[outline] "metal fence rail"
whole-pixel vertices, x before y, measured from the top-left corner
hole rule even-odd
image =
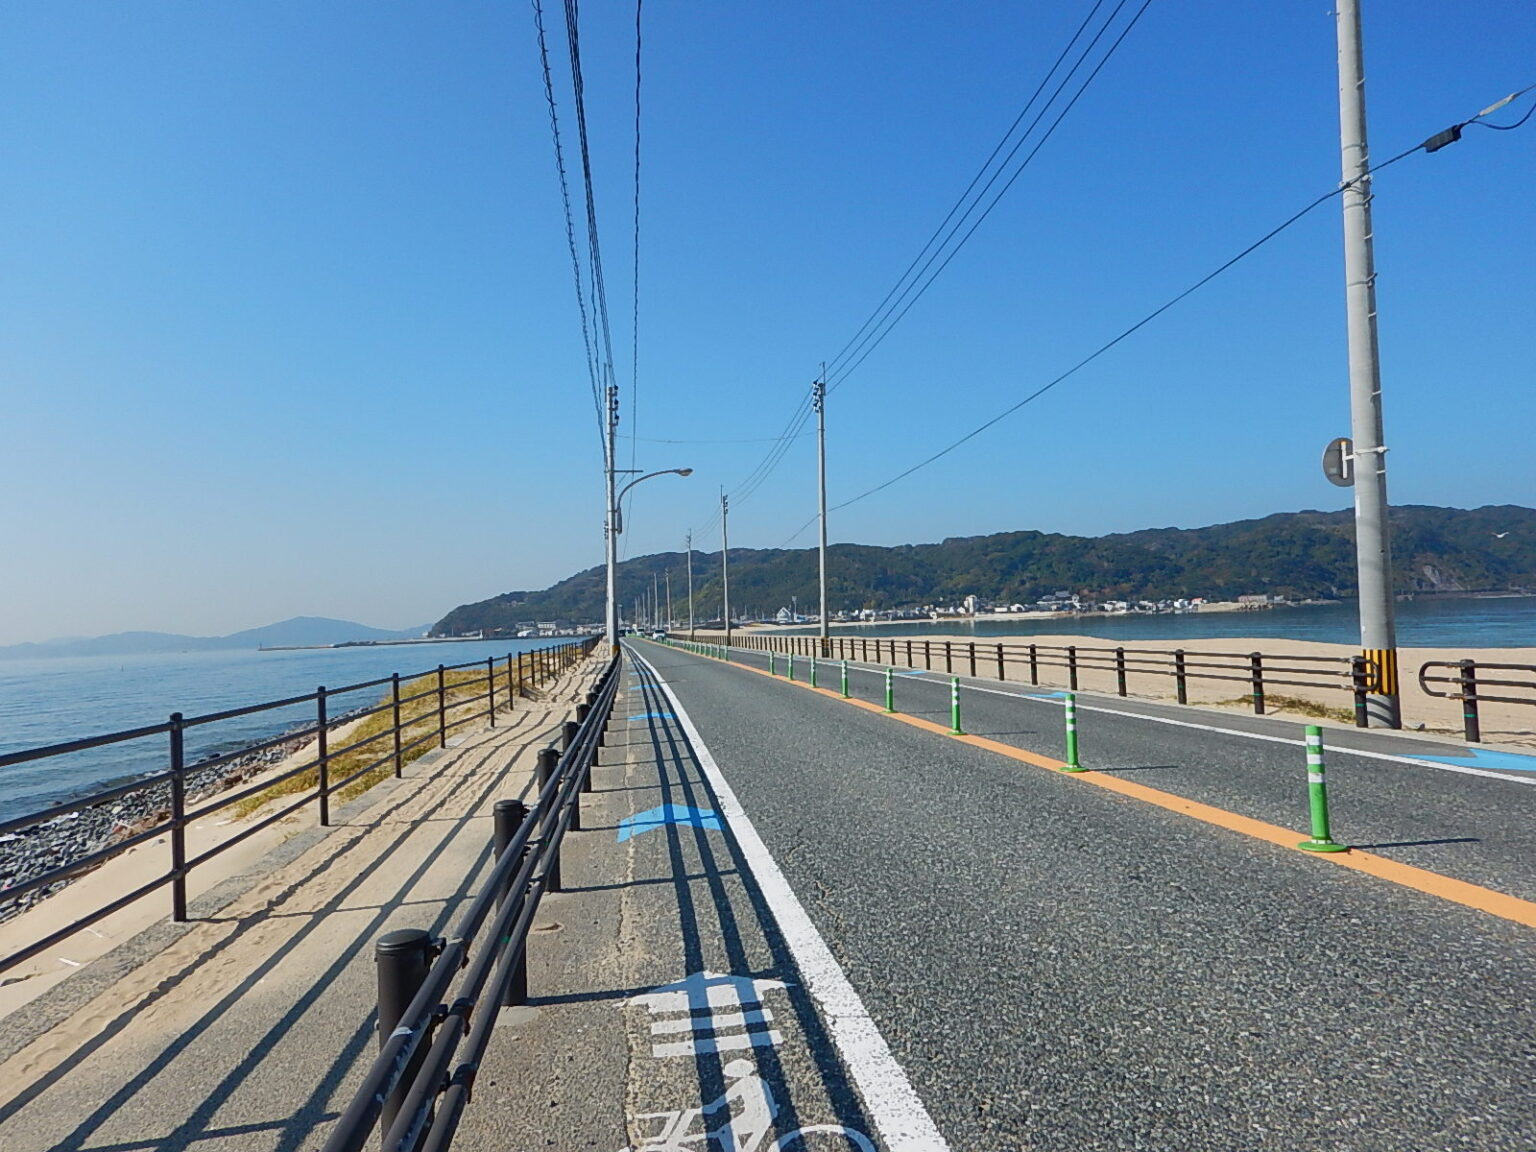
[[[28,895],[89,871],[134,847],[164,835],[169,845],[168,869],[156,878],[1,958],[1,973],[159,889],[170,886],[173,919],[186,920],[187,876],[196,868],[307,805],[317,804],[320,825],[329,825],[331,796],[360,778],[391,764],[398,778],[409,753],[432,741],[445,748],[451,731],[485,717],[495,724],[499,694],[507,711],[524,688],[541,686],[590,653],[597,641],[591,638],[505,656],[504,667],[496,657],[374,680],[192,717],[174,712],[166,722],[0,755],[0,768],[131,741],[167,737],[166,769],[133,781],[0,822],[0,835],[17,834],[75,813],[139,795],[152,800],[159,819],[91,852],[12,884],[0,894],[0,913],[15,907]],[[295,731],[189,764],[185,748],[186,731],[235,718],[307,704],[314,708],[314,721]],[[239,758],[309,738],[315,741],[313,757],[279,775],[219,793],[201,806],[188,808],[189,774],[202,775]],[[308,773],[315,773],[315,783],[292,801],[196,856],[187,857],[186,830],[191,823]],[[328,744],[334,727],[388,713],[391,722],[377,733],[334,749]],[[404,716],[405,705],[434,697],[436,724],[419,736],[408,733],[425,718]],[[334,701],[387,687],[383,701],[335,714]],[[331,778],[331,768],[341,757],[370,748],[368,761],[339,779]],[[424,691],[401,695],[402,686],[436,677]]]
[[[1375,666],[1363,656],[1318,656],[1284,653],[1161,650],[1085,645],[1060,646],[996,642],[914,640],[882,637],[833,637],[823,643],[819,637],[747,635],[734,637],[735,646],[753,650],[837,659],[1015,680],[1037,685],[1058,669],[1067,689],[1077,691],[1082,672],[1113,673],[1118,695],[1128,697],[1130,676],[1172,679],[1178,704],[1187,704],[1190,681],[1223,681],[1242,684],[1256,714],[1265,714],[1267,690],[1277,687],[1300,687],[1350,694],[1356,726],[1366,727],[1365,698],[1373,686]]]
[[[1536,706],[1536,665],[1484,662],[1468,659],[1457,661],[1429,661],[1420,666],[1418,677],[1420,687],[1428,696],[1462,700],[1465,740],[1478,743],[1481,739],[1479,703],[1496,703]],[[1528,695],[1490,694],[1490,688],[1496,692],[1523,691]],[[1437,691],[1431,684],[1453,687],[1452,691]],[[1448,675],[1434,675],[1431,670],[1444,670]],[[1510,677],[1510,673],[1527,675],[1524,679]]]
[[[324,1152],[358,1152],[381,1126],[385,1152],[442,1152],[450,1146],[501,1007],[526,1000],[526,940],[543,893],[560,890],[560,846],[566,830],[580,830],[580,793],[588,790],[590,774],[601,746],[619,683],[620,658],[615,656],[572,722],[566,723],[560,751],[549,747],[539,755],[538,794],[530,808],[510,799],[496,804],[496,864],[450,937],[436,942],[417,929],[390,933],[378,942],[380,1001],[380,1052],[324,1146]]]

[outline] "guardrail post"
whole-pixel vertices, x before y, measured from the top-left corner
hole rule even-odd
[[[1069,675],[1069,689],[1074,692],[1078,689],[1078,677],[1077,650],[1075,645],[1069,645],[1068,649]]]
[[[580,725],[575,720],[567,720],[562,724],[561,743],[560,749],[562,753],[570,750],[576,740]]]
[[[905,666],[909,668],[914,667],[912,640],[908,639],[905,642]]]
[[[1356,728],[1366,728],[1370,725],[1367,708],[1367,696],[1369,689],[1369,675],[1366,658],[1362,655],[1357,655],[1350,658],[1352,688]]]
[[[328,744],[326,694],[326,688],[322,685],[317,688],[317,761],[319,822],[322,827],[330,825]]]
[[[996,656],[998,676],[998,680],[1001,682],[1006,680],[1006,676],[1003,645],[1000,642],[996,644]]]
[[[845,659],[841,661],[841,695],[845,698],[849,697],[848,674],[848,661]]]
[[[1081,765],[1079,759],[1075,695],[1069,692],[1064,697],[1065,748],[1065,765],[1063,770],[1069,772],[1079,772],[1084,770]]]
[[[428,975],[434,950],[431,935],[422,929],[399,929],[385,934],[376,941],[378,1041],[381,1050],[385,1047]],[[397,1085],[383,1104],[379,1125],[381,1136],[390,1130],[428,1052],[431,1039],[430,1033],[418,1044]]]
[[[397,779],[401,777],[403,772],[400,677],[397,671],[391,677],[393,747],[394,774]]]
[[[1348,846],[1334,842],[1331,836],[1324,767],[1322,734],[1320,726],[1310,725],[1306,727],[1306,757],[1308,770],[1310,814],[1312,837],[1297,846],[1304,850],[1318,852],[1340,852],[1349,850]]]
[[[1264,691],[1261,653],[1254,652],[1250,654],[1250,663],[1253,707],[1255,714],[1263,715],[1265,711]]]
[[[885,669],[884,685],[885,689],[885,711],[890,713],[895,711],[894,705],[893,670],[890,666]]]
[[[1475,660],[1463,659],[1458,662],[1460,689],[1463,706],[1464,735],[1467,742],[1474,743],[1481,741],[1478,704]]]
[[[1174,651],[1175,665],[1176,691],[1177,703],[1183,705],[1188,703],[1186,673],[1185,652],[1182,648]]]
[[[923,640],[923,653],[925,665],[925,670],[932,670],[931,645],[931,641]]]
[[[169,743],[171,810],[171,828],[170,841],[172,870],[174,875],[172,883],[172,919],[178,923],[187,921],[187,900],[185,874],[185,763],[183,713],[177,712],[170,715]]]
[[[976,652],[976,646],[974,641],[968,643],[969,655],[969,673],[972,678],[977,677]]]
[[[508,653],[506,658],[507,662],[507,677],[508,681],[507,698],[507,710],[510,712],[515,710],[515,704],[517,696],[515,680],[513,670],[513,659],[512,654]]]
[[[495,681],[494,657],[489,657],[486,662],[487,668],[489,727],[494,728],[496,724]]]
[[[945,669],[946,673],[952,673],[952,642],[944,641],[944,653]]]
[[[961,725],[960,708],[959,677],[951,677],[951,733],[957,735],[963,735],[964,733]]]
[[[559,760],[559,752],[552,744],[539,751],[536,762],[536,784],[538,795],[542,796],[554,772]]]
[[[446,748],[446,702],[445,669],[441,663],[437,668],[437,682],[439,733],[439,748]]]
[[[1115,665],[1118,696],[1127,697],[1127,688],[1125,654],[1125,649],[1121,646],[1115,649]]]
[[[1039,682],[1038,663],[1038,653],[1036,644],[1031,643],[1029,646],[1029,656],[1030,676],[1031,684],[1038,686]]]

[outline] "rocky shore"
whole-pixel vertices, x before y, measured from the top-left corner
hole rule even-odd
[[[0,923],[9,920],[70,883],[83,872],[8,900],[6,892],[18,884],[68,864],[170,818],[170,787],[167,781],[145,787],[105,803],[82,808],[0,836]],[[225,762],[205,766],[191,765],[185,770],[188,805],[245,783],[301,750],[314,739],[308,735],[295,735],[265,749],[237,755]],[[328,727],[331,732],[351,722],[363,709],[337,717]]]

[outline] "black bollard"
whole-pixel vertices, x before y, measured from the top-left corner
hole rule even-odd
[[[517,799],[503,799],[496,802],[494,808],[494,853],[496,861],[500,861],[528,814],[528,807]],[[527,997],[526,950],[514,968],[502,1002],[506,1006],[526,1003]],[[505,889],[498,895],[497,904],[498,911],[512,894]]]
[[[381,1049],[386,1045],[428,975],[433,949],[430,933],[419,929],[400,929],[388,933],[376,940],[375,951],[378,990],[377,1011],[379,1044]],[[380,1135],[389,1131],[427,1055],[431,1040],[430,1032],[420,1040],[397,1086],[383,1104],[380,1122]]]
[[[575,743],[580,724],[572,720],[563,724],[560,750],[564,752],[569,750]]]

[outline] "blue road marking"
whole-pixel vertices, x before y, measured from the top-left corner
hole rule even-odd
[[[1408,758],[1429,763],[1439,763],[1459,767],[1465,766],[1491,770],[1536,772],[1536,756],[1477,748],[1469,748],[1462,752],[1448,752],[1435,756],[1414,755]]]
[[[649,712],[628,717],[629,722],[655,719],[666,720],[675,719],[674,713],[666,712]]]
[[[1066,698],[1067,693],[1059,691],[1045,694],[1027,694],[1022,698],[1038,700],[1060,700]]]
[[[670,824],[688,826],[718,831],[722,830],[721,818],[712,810],[702,810],[682,805],[666,804],[622,819],[618,824],[617,842],[622,843],[645,832]]]
[[[926,670],[912,670],[910,671],[900,671],[895,674],[899,676],[918,677],[926,675]]]

